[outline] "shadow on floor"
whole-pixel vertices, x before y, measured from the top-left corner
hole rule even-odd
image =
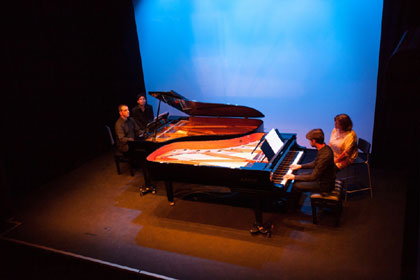
[[[26,277],[31,270],[37,276],[37,267],[44,267],[47,275],[63,275],[79,279],[81,274],[87,278],[113,276],[117,279],[130,279],[138,274],[125,273],[113,268],[108,273],[102,265],[95,263],[91,266],[84,260],[76,260],[66,254],[62,259],[52,252],[43,252],[38,248],[22,248],[24,244],[33,244],[130,268],[136,271],[152,273],[180,279],[278,279],[280,274],[285,279],[399,279],[400,270],[404,223],[405,199],[405,187],[398,176],[374,171],[374,197],[371,201],[368,194],[361,193],[353,194],[345,204],[339,228],[332,226],[330,213],[326,211],[320,213],[320,225],[313,225],[310,204],[308,197],[301,212],[293,215],[284,213],[277,205],[267,204],[263,220],[272,222],[274,226],[272,238],[261,236],[251,236],[248,231],[254,220],[254,213],[248,201],[226,192],[216,197],[205,195],[185,184],[179,184],[175,206],[169,206],[162,182],[157,182],[158,190],[157,195],[140,196],[138,188],[144,181],[139,171],[133,177],[124,168],[121,175],[117,175],[111,154],[104,154],[70,173],[44,186],[29,197],[16,202],[13,211],[13,220],[18,224],[2,226],[4,238],[16,240],[22,244],[10,244],[2,240],[2,254],[8,259],[6,273],[17,272],[19,277]]]

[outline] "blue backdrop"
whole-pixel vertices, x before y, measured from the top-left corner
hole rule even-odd
[[[382,0],[251,0],[134,0],[135,13],[146,91],[168,91],[172,89],[192,100],[243,105],[255,108],[265,114],[264,123],[266,132],[275,127],[281,132],[293,132],[298,134],[298,143],[307,146],[305,135],[311,128],[323,128],[327,142],[334,124],[333,117],[340,113],[348,113],[354,122],[354,129],[359,136],[371,142],[373,129],[382,9]],[[156,110],[157,100],[149,96],[148,101]],[[182,114],[164,106],[161,111],[169,111],[173,114]]]

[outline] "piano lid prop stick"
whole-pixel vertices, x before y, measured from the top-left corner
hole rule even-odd
[[[153,142],[156,138],[157,130],[157,123],[159,119],[158,117],[160,112],[161,99],[159,99],[157,114],[156,121],[155,130],[154,128]]]

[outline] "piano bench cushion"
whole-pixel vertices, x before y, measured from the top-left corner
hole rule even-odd
[[[327,193],[312,193],[310,197],[311,199],[311,204],[329,204],[333,205],[341,202],[341,198],[342,194],[343,186],[342,182],[337,180],[334,188],[331,192]]]

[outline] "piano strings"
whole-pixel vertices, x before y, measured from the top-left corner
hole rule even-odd
[[[252,130],[254,126],[246,125],[225,125],[209,124],[205,122],[201,123],[197,121],[192,122],[185,120],[181,120],[173,124],[169,125],[166,129],[161,132],[157,133],[156,138],[157,141],[166,141],[169,139],[179,137],[179,135],[186,136],[209,135],[226,135],[241,134]]]
[[[228,167],[238,167],[245,166],[250,163],[262,160],[261,156],[262,152],[259,148],[256,153],[252,154],[254,147],[257,143],[257,141],[225,148],[215,147],[211,149],[175,149],[161,154],[154,159],[156,161],[195,165],[207,165],[211,166],[214,165]]]

